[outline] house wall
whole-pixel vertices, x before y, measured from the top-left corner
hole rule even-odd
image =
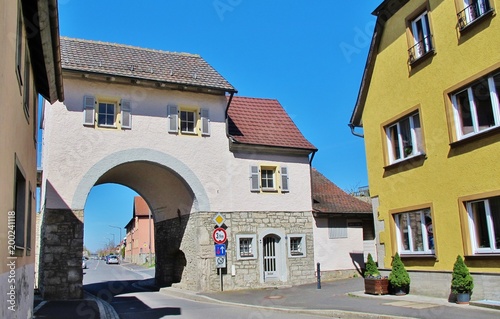
[[[236,154],[229,152],[226,134],[225,117],[226,97],[218,96],[129,86],[88,81],[65,77],[65,102],[46,107],[44,141],[50,141],[50,147],[46,147],[43,154],[44,176],[48,176],[50,185],[57,192],[43,191],[42,196],[47,198],[46,207],[51,208],[70,207],[74,209],[83,208],[87,194],[77,194],[77,187],[88,178],[96,181],[99,176],[85,176],[97,164],[107,161],[119,161],[119,152],[123,150],[143,149],[156,151],[184,164],[188,168],[193,180],[198,180],[208,198],[206,204],[215,211],[256,210],[281,210],[298,211],[311,210],[310,195],[310,184],[302,182],[309,179],[309,169],[307,156],[300,157],[256,154]],[[130,99],[132,108],[132,129],[128,130],[91,128],[83,126],[83,96],[88,94]],[[167,105],[172,104],[202,107],[210,109],[211,135],[207,137],[182,136],[167,133]],[[249,189],[249,165],[258,163],[286,164],[289,169],[291,193],[282,195],[266,195],[251,193]],[[152,198],[148,203],[153,211],[157,208],[167,206],[168,203],[156,203]],[[170,217],[156,214],[155,222]],[[175,209],[165,213],[171,217],[177,216]],[[190,184],[190,179],[181,172],[176,172]],[[191,187],[196,194],[197,190],[191,183]]]
[[[34,275],[36,206],[35,201],[36,185],[36,144],[34,134],[36,125],[37,103],[34,99],[36,95],[34,91],[33,73],[30,69],[30,81],[25,79],[25,51],[27,47],[26,34],[23,26],[21,62],[21,76],[30,87],[29,98],[29,113],[25,114],[23,103],[24,90],[17,78],[16,71],[16,43],[18,8],[18,1],[1,1],[0,6],[0,11],[2,15],[0,22],[0,57],[0,108],[2,112],[0,119],[0,241],[0,296],[0,318],[24,318],[31,317],[33,309],[33,303]],[[14,249],[15,255],[10,254],[10,242],[13,229],[8,219],[9,211],[14,211],[15,203],[15,197],[16,165],[22,170],[26,183],[25,243],[28,233],[31,234],[31,251],[27,249]],[[31,229],[26,223],[31,218]],[[32,197],[27,196],[32,190]],[[28,203],[32,205],[28,211]]]
[[[304,214],[310,214],[312,208],[309,159],[307,155],[281,155],[250,152],[230,152],[225,123],[226,97],[206,94],[185,92],[84,79],[65,74],[65,102],[45,107],[45,122],[43,162],[44,174],[42,197],[46,199],[45,210],[67,208],[78,214],[84,207],[88,192],[96,184],[112,182],[131,187],[147,201],[155,221],[156,267],[156,279],[161,285],[180,281],[181,285],[212,291],[218,277],[216,272],[209,271],[206,278],[199,277],[200,272],[214,268],[215,256],[211,234],[215,225],[212,219],[218,212],[230,214],[243,211],[253,213],[243,222],[260,221],[254,232],[261,234],[263,229],[270,229],[282,234],[282,252],[286,251],[284,223]],[[128,130],[87,127],[83,125],[83,101],[85,95],[102,96],[118,100],[125,99],[131,100],[132,128]],[[178,135],[168,133],[167,107],[172,105],[209,108],[211,134],[207,137]],[[252,193],[250,189],[250,166],[261,164],[288,167],[290,192]],[[281,282],[300,283],[314,280],[313,250],[311,246],[307,257],[283,263]],[[240,279],[229,285],[233,290],[242,285],[262,286],[259,261],[255,261],[253,281]],[[293,222],[294,227],[308,234],[308,245],[312,245],[312,229],[307,217]],[[199,247],[196,235],[206,231],[203,249]],[[182,255],[187,261],[183,277],[179,278],[178,268],[182,266]],[[281,212],[278,218],[265,217],[274,212]],[[46,246],[43,250],[47,253],[59,248]],[[172,228],[180,220],[190,222]],[[229,255],[237,246],[230,246]],[[171,243],[182,240],[176,247]],[[79,297],[76,293],[72,296],[68,293],[69,298]],[[202,219],[204,224],[196,224]],[[178,254],[179,248],[184,255]]]
[[[149,225],[151,233],[151,250],[152,256],[154,259],[155,251],[155,247],[154,224],[153,219],[149,220],[148,217],[136,217],[134,223],[133,232],[127,232],[127,244],[125,250],[125,260],[132,263],[142,264],[146,262],[146,258],[149,258],[149,246],[150,240],[148,227],[148,223]]]
[[[450,124],[453,119],[447,100],[447,92],[461,83],[466,85],[470,78],[479,73],[500,68],[498,52],[500,52],[500,21],[497,15],[490,16],[461,33],[456,29],[457,21],[455,1],[409,1],[385,23],[363,114],[363,125],[371,196],[378,199],[375,217],[385,225],[377,227],[380,244],[385,247],[384,254],[379,254],[385,267],[390,268],[392,257],[397,251],[395,227],[391,212],[408,210],[421,205],[428,205],[432,211],[436,255],[402,259],[409,270],[450,272],[457,255],[469,254],[465,251],[471,240],[467,234],[468,224],[466,218],[460,220],[460,198],[468,196],[500,191],[499,183],[500,169],[496,164],[500,150],[498,131],[460,144],[453,144],[454,126]],[[387,167],[386,140],[383,124],[399,117],[413,107],[419,107],[425,146],[425,157],[419,160],[409,161]],[[430,21],[436,53],[415,66],[408,67],[408,45],[405,20],[425,4],[429,3]],[[465,257],[468,266],[478,279],[484,274],[499,274],[500,270],[497,256],[469,258]],[[490,1],[499,10],[500,1]]]
[[[316,265],[319,261],[321,268],[321,275],[324,280],[336,278],[343,278],[352,276],[360,271],[364,266],[364,252],[363,231],[363,227],[347,227],[347,238],[338,238],[330,239],[329,235],[328,218],[315,217],[313,225],[314,241],[314,262]],[[348,219],[347,222],[350,223],[356,222],[361,223],[360,219]]]

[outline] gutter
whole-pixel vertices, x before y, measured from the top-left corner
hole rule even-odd
[[[351,134],[353,134],[355,136],[362,138],[364,138],[364,134],[356,132],[355,131],[356,126],[354,124],[350,123],[347,125],[349,126],[351,130]]]
[[[54,59],[56,88],[59,102],[64,102],[64,91],[63,84],[62,67],[62,63],[60,49],[59,19],[58,14],[58,4],[57,0],[49,0],[50,23],[50,27],[52,38],[52,46],[54,54]]]

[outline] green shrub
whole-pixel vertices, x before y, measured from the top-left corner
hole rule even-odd
[[[466,266],[462,257],[458,255],[453,268],[451,289],[454,294],[463,293],[471,293],[474,287],[473,281],[473,277],[471,276],[467,266]]]
[[[397,252],[393,259],[392,264],[392,268],[391,272],[389,276],[389,281],[393,287],[397,287],[397,288],[409,286],[410,282],[410,278],[408,272],[407,272],[403,263],[398,253]]]
[[[365,278],[375,278],[380,277],[380,273],[376,264],[373,259],[371,254],[369,252],[367,259],[366,266],[365,264],[366,268],[364,275]]]

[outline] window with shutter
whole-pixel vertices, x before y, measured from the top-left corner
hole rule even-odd
[[[332,239],[343,238],[347,238],[347,219],[342,217],[335,217],[329,219],[329,238]]]
[[[95,122],[95,98],[92,96],[84,96],[84,104],[83,108],[84,116],[84,125],[89,125],[94,126]]]
[[[201,132],[203,136],[209,136],[210,134],[210,129],[209,110],[207,109],[202,109],[200,110],[201,122]]]
[[[122,129],[130,129],[131,127],[131,104],[129,100],[122,100],[121,103],[121,119],[122,117],[121,125]]]
[[[289,192],[288,172],[288,168],[286,167],[281,167],[281,191],[284,192]]]
[[[250,173],[251,191],[254,192],[258,192],[260,191],[259,176],[259,167],[257,166],[251,166],[250,169]]]
[[[168,126],[169,124],[168,131],[170,133],[178,133],[178,110],[177,106],[173,105],[169,105],[168,108]]]

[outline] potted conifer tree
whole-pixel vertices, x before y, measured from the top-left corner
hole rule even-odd
[[[397,252],[393,259],[392,264],[392,268],[391,272],[389,276],[389,281],[394,290],[395,295],[406,295],[408,288],[410,284],[410,278],[408,272],[407,272],[403,263],[398,253]]]
[[[473,281],[473,277],[471,276],[467,266],[466,266],[462,257],[458,255],[453,268],[451,288],[453,294],[455,294],[457,298],[457,303],[462,304],[468,304],[474,287]]]
[[[388,278],[381,275],[376,264],[373,259],[372,255],[369,253],[367,258],[366,267],[364,275],[365,291],[366,294],[374,294],[379,295],[388,294]]]

